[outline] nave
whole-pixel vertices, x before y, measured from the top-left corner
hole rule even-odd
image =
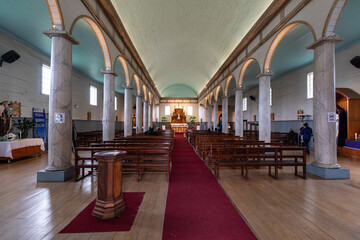
[[[267,169],[254,169],[250,171],[251,177],[247,180],[241,176],[239,169],[223,169],[219,181],[220,185],[254,233],[260,239],[358,239],[360,235],[360,210],[358,201],[360,194],[360,168],[356,160],[343,157],[339,157],[339,163],[343,166],[350,169],[352,176],[351,180],[324,180],[309,174],[307,180],[295,177],[291,168],[286,168],[279,170],[280,180],[275,180],[267,175]],[[103,233],[57,234],[62,229],[85,207],[96,198],[97,182],[97,175],[92,175],[77,182],[70,181],[62,183],[36,183],[36,172],[47,165],[47,153],[38,158],[31,158],[15,162],[11,164],[0,164],[0,224],[1,239],[150,239],[162,239],[164,219],[168,189],[165,173],[146,173],[138,183],[133,173],[124,174],[123,185],[123,192],[145,192],[145,196],[137,214],[133,226],[129,232]],[[314,159],[310,154],[309,161]]]

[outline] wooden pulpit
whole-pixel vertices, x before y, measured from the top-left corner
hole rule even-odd
[[[127,153],[124,151],[102,151],[104,152],[99,152],[94,155],[98,162],[98,195],[94,209],[92,215],[98,219],[103,220],[114,218],[119,216],[123,212],[125,211],[125,203],[123,198],[122,189],[122,163],[123,159]]]

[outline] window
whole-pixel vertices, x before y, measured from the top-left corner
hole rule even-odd
[[[272,88],[270,86],[270,106],[272,106]]]
[[[193,106],[188,106],[188,115],[193,115]]]
[[[309,73],[307,75],[307,97],[308,99],[313,98],[313,72]]]
[[[170,106],[165,106],[165,115],[170,115]]]
[[[93,86],[90,85],[90,105],[97,106],[97,88]]]
[[[41,89],[41,93],[45,95],[50,95],[50,91],[51,77],[51,67],[44,64],[42,66],[42,80]]]
[[[247,97],[243,98],[243,111],[246,111],[247,109]]]
[[[117,109],[117,97],[115,96],[114,104],[115,106],[115,112]]]

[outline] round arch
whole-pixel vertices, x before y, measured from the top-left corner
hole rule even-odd
[[[58,0],[47,0],[45,1],[46,3],[48,8],[53,29],[64,30],[65,30],[65,27],[61,10]]]
[[[143,88],[144,100],[147,101],[147,90],[145,84],[143,84],[142,87]]]
[[[152,104],[153,103],[152,99],[153,101],[152,97],[152,94],[149,90],[148,93],[149,104]]]
[[[229,75],[227,78],[226,83],[225,81],[224,91],[224,95],[227,96],[228,96],[228,88],[232,79],[235,79],[233,75]]]
[[[243,81],[245,73],[249,65],[253,62],[255,62],[257,64],[259,71],[259,73],[261,73],[261,69],[259,64],[257,60],[254,58],[249,58],[243,65],[240,71],[239,77],[238,84],[239,87],[243,87]]]
[[[267,52],[266,57],[264,62],[263,73],[270,71],[271,61],[277,47],[286,34],[295,27],[301,24],[303,24],[307,26],[311,32],[315,42],[316,40],[316,35],[314,30],[310,24],[306,22],[302,21],[295,21],[297,22],[293,22],[284,27],[276,36],[272,42]]]
[[[208,102],[210,106],[212,103],[212,101],[214,94],[212,91],[210,94],[209,92],[208,98]]]
[[[70,29],[70,34],[72,34],[73,29],[77,22],[81,19],[85,21],[91,28],[95,34],[99,42],[100,46],[101,47],[104,59],[104,65],[107,71],[108,70],[112,70],[112,64],[110,56],[109,48],[103,33],[100,28],[94,20],[88,16],[84,15],[81,15],[77,17],[73,22]]]
[[[137,94],[140,95],[141,95],[141,90],[139,76],[138,78],[137,74],[134,74],[133,77],[136,84],[137,90]]]
[[[215,95],[215,101],[218,101],[218,97],[219,97],[220,90],[223,90],[222,86],[220,85],[216,88]]]
[[[205,97],[204,104],[204,108],[207,108],[208,102],[208,97]]]
[[[125,79],[126,86],[131,86],[131,82],[130,75],[127,63],[125,59],[120,55],[116,57],[114,63],[113,69],[115,69],[115,66],[116,60],[119,60],[122,66],[124,71]]]
[[[334,35],[336,30],[337,24],[340,18],[340,16],[348,0],[335,0],[331,9],[326,20],[326,22],[323,31],[323,37],[327,37],[332,36]]]

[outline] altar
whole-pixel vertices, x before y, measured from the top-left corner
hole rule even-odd
[[[171,123],[171,129],[174,130],[175,133],[184,133],[186,132],[188,128],[188,124],[186,123]]]
[[[171,129],[174,130],[175,133],[184,133],[186,132],[188,128],[188,124],[186,122],[186,116],[182,108],[175,108],[171,118]]]

